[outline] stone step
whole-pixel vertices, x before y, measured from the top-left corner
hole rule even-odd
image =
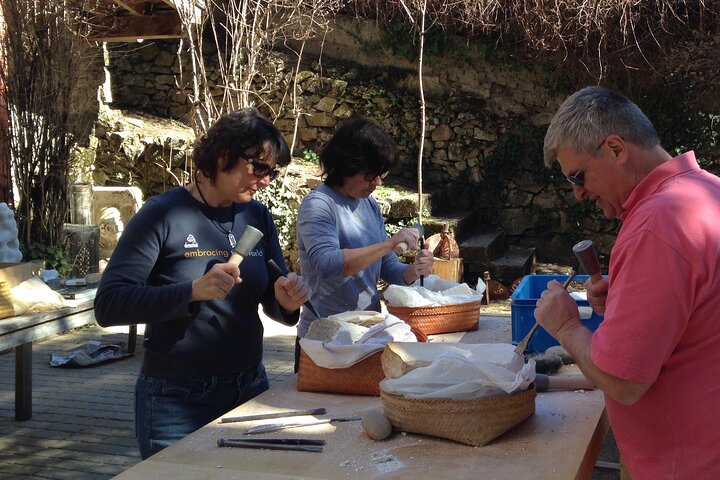
[[[450,235],[457,241],[461,223],[462,223],[471,212],[457,212],[451,214],[427,217],[428,218],[423,218],[423,224],[425,231],[425,239],[433,235],[441,232],[444,224],[448,224]]]
[[[460,256],[466,263],[483,264],[488,264],[490,260],[501,256],[508,248],[506,233],[500,229],[494,229],[483,232],[474,234],[463,241],[459,242]]]
[[[481,262],[475,261],[470,261],[464,257],[464,277],[467,282],[476,282],[478,277],[482,278],[484,272],[489,271],[490,277],[508,286],[517,279],[525,275],[533,273],[535,269],[535,247],[510,246],[501,256]]]
[[[404,220],[410,218],[417,218],[419,197],[416,193],[393,191],[382,195],[376,195],[375,197],[380,207],[381,211],[387,222],[393,223],[393,221]],[[432,211],[432,199],[430,194],[423,194],[423,210]]]

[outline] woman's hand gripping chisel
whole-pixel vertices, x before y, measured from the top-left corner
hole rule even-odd
[[[267,264],[273,271],[278,277],[287,275],[277,264],[273,259],[268,259]],[[317,319],[321,319],[321,317],[317,311],[311,303],[309,299],[303,304]]]

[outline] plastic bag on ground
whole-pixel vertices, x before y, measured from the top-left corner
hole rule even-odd
[[[104,343],[97,341],[88,341],[85,348],[71,351],[64,354],[51,353],[50,365],[53,367],[75,367],[73,368],[93,366],[102,363],[132,357],[134,354],[126,353],[121,345],[115,344]]]

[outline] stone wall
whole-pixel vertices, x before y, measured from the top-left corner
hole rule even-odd
[[[582,238],[593,238],[602,249],[610,247],[617,226],[604,220],[591,208],[573,202],[571,191],[557,169],[547,170],[542,166],[542,138],[550,118],[567,94],[560,86],[564,82],[554,70],[501,53],[487,40],[471,44],[449,39],[441,52],[426,59],[424,81],[427,122],[423,170],[423,190],[433,195],[434,214],[471,210],[473,229],[501,226],[513,240],[537,245],[538,258],[557,258],[569,253],[571,244]],[[420,113],[416,62],[395,54],[389,46],[408,39],[390,39],[369,22],[361,26],[350,20],[339,22],[323,44],[306,45],[306,62],[298,77],[302,113],[294,154],[301,157],[305,151],[319,152],[340,121],[356,111],[377,121],[398,143],[402,159],[389,181],[400,184],[416,185]],[[187,121],[187,104],[177,85],[178,43],[170,41],[144,42],[139,49],[116,44],[109,49],[109,64],[114,104],[142,110],[163,117]],[[187,168],[188,139],[152,138],[120,142],[116,132],[101,132],[101,149],[107,153],[94,174],[96,184],[140,184],[146,197],[164,189]],[[263,65],[263,80],[275,87],[257,102],[259,109],[280,113],[275,122],[290,141],[295,122],[287,107],[286,89],[295,62],[280,48]],[[126,160],[115,160],[120,152]],[[322,46],[322,63],[317,61]]]

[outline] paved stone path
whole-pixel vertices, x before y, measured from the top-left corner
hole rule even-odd
[[[127,341],[127,328],[106,328],[91,326],[72,331],[33,345],[33,415],[31,420],[19,422],[14,419],[14,351],[0,353],[0,480],[18,479],[99,480],[113,477],[140,461],[134,436],[133,391],[135,380],[142,360],[143,348],[139,340],[136,356],[87,368],[71,369],[49,367],[50,354],[67,352],[82,347],[90,340],[115,343]],[[265,351],[265,363],[271,386],[293,374],[295,330],[268,320],[266,324]]]

